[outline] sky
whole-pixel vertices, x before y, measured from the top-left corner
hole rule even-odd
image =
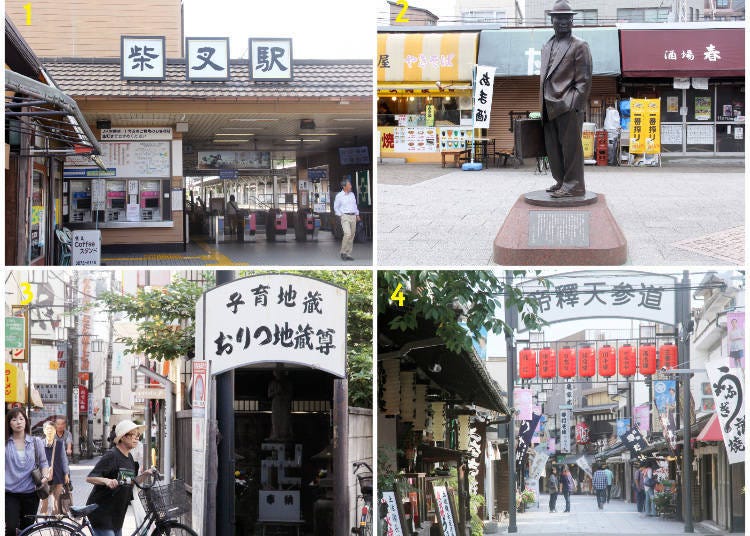
[[[376,2],[372,0],[346,2],[326,0],[312,2],[297,0],[244,1],[239,0],[184,0],[184,23],[185,37],[230,37],[231,58],[247,58],[248,37],[291,37],[293,41],[293,57],[299,59],[373,59],[376,37]]]

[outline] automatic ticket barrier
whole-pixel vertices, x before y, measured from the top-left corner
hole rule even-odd
[[[256,213],[251,213],[244,217],[243,218],[243,237],[245,242],[256,242]]]
[[[288,228],[287,219],[287,214],[277,209],[272,209],[267,213],[266,226],[266,237],[267,241],[275,241],[279,237],[283,237],[285,241]]]

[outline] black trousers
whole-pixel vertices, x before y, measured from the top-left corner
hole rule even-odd
[[[6,523],[5,536],[15,536],[17,528],[22,530],[28,527],[34,523],[34,519],[25,516],[37,514],[40,500],[35,492],[25,494],[17,493],[12,493],[5,491],[5,521]]]
[[[563,493],[566,503],[565,513],[566,512],[570,512],[570,491],[568,490],[564,490]]]
[[[606,502],[608,503],[610,502],[611,492],[612,485],[608,484],[606,490]]]
[[[545,145],[553,178],[559,183],[565,183],[572,187],[585,189],[582,138],[583,115],[571,110],[551,120],[546,119],[546,111],[544,117],[543,126]]]
[[[639,512],[643,512],[644,510],[645,496],[645,490],[638,490],[637,493],[637,511]]]
[[[595,492],[596,492],[597,502],[599,508],[602,508],[605,503],[607,502],[606,500],[606,496],[607,490],[605,489],[596,489]]]
[[[557,493],[558,492],[551,492],[550,494],[549,507],[550,512],[554,511],[556,507]]]

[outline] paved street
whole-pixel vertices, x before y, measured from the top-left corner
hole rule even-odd
[[[605,194],[609,207],[628,241],[628,265],[738,265],[744,258],[744,159],[681,159],[665,161],[662,168],[610,167],[586,166],[587,189]],[[553,183],[551,175],[537,175],[531,160],[519,168],[493,168],[472,172],[446,168],[442,169],[439,164],[378,164],[378,265],[383,266],[459,266],[492,264],[492,244],[510,208],[523,193],[544,188]]]
[[[345,261],[340,258],[341,241],[335,239],[331,232],[320,232],[316,241],[310,242],[296,242],[292,232],[285,239],[271,243],[267,242],[264,236],[259,235],[256,242],[227,242],[218,244],[199,239],[188,245],[186,252],[154,252],[108,253],[102,254],[102,263],[111,266],[249,266],[325,266],[340,265],[348,267],[363,266],[372,267],[372,242],[355,243],[352,255],[355,261]]]
[[[548,511],[549,495],[541,495],[538,509],[535,506],[523,513],[517,514],[516,521],[519,534],[527,535],[540,534],[578,534],[617,535],[642,535],[649,534],[672,535],[684,534],[684,524],[679,521],[672,521],[650,517],[643,517],[637,512],[635,504],[630,504],[620,500],[613,500],[604,506],[604,510],[598,510],[595,495],[571,495],[571,513],[564,513],[565,501],[561,494],[557,498],[557,513],[550,514]],[[697,524],[693,526],[696,534],[717,534]],[[507,533],[507,521],[502,531]]]

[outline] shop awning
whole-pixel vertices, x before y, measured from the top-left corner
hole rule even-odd
[[[720,423],[717,415],[713,414],[696,439],[699,441],[708,442],[713,441],[720,442],[724,441],[720,426]]]
[[[622,73],[624,77],[742,77],[745,72],[745,47],[744,28],[716,28],[676,29],[660,28],[656,24],[654,29],[621,29],[620,33],[622,62]]]
[[[478,64],[497,67],[495,77],[524,76],[536,76],[540,74],[541,48],[554,34],[552,28],[531,28],[521,29],[484,30],[480,33]],[[618,32],[616,27],[605,27],[603,28],[574,28],[574,35],[588,42],[592,55],[594,76],[616,76],[620,74],[620,61]]]
[[[586,415],[604,413],[610,413],[616,411],[618,407],[618,403],[613,403],[611,404],[604,404],[589,406],[581,408],[575,408],[572,410],[574,415]]]
[[[476,62],[479,32],[454,32],[450,33],[378,33],[377,82],[427,82],[434,83],[438,81],[444,86],[461,81],[471,83],[473,66]]]

